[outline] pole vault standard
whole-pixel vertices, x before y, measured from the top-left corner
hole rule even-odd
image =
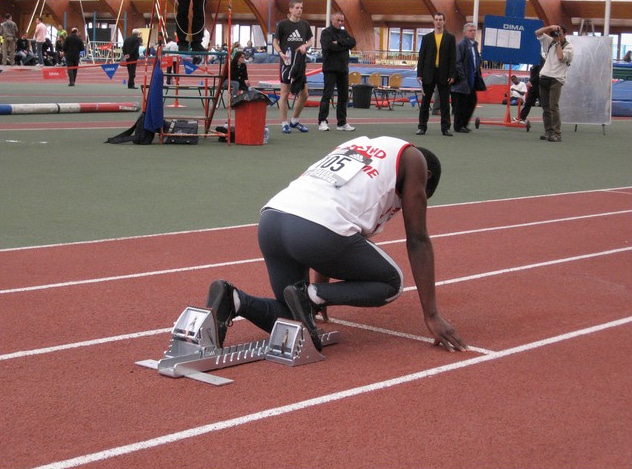
[[[125,103],[51,103],[29,104],[0,104],[0,115],[27,114],[51,114],[74,113],[120,112],[137,112],[141,109],[139,103],[129,102]]]

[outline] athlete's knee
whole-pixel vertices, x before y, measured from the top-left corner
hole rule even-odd
[[[389,303],[400,297],[403,292],[403,277],[399,273],[395,273],[390,279],[387,283],[390,287],[390,291],[385,300],[385,303]]]

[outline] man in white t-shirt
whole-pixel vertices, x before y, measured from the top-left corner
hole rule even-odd
[[[393,137],[360,137],[341,144],[307,169],[302,175],[263,206],[259,223],[259,244],[265,260],[274,298],[263,298],[251,296],[224,280],[216,280],[210,286],[207,305],[215,313],[219,331],[219,346],[223,346],[226,331],[235,316],[242,316],[269,333],[279,317],[304,322],[317,349],[322,346],[313,317],[320,309],[329,305],[348,305],[362,307],[378,307],[393,301],[401,295],[404,286],[402,271],[391,257],[369,240],[398,212],[402,211],[406,233],[406,247],[425,322],[436,342],[450,351],[467,349],[465,344],[447,321],[440,316],[436,303],[433,249],[426,223],[427,201],[433,194],[439,182],[442,167],[437,157],[427,149],[414,147],[411,143]],[[310,269],[317,273],[314,283],[309,283]]]
[[[519,100],[522,102],[524,101],[527,91],[527,87],[525,83],[519,79],[516,75],[512,75],[511,79],[512,83],[510,90],[510,105],[517,105]]]
[[[572,45],[566,38],[566,27],[562,25],[552,25],[543,27],[535,31],[536,36],[540,42],[545,55],[545,62],[540,71],[540,101],[543,113],[543,121],[545,132],[539,139],[551,142],[561,142],[561,120],[559,104],[562,88],[566,81],[567,70],[571,63],[574,53]]]

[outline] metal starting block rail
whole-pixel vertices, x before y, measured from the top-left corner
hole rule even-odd
[[[207,373],[205,372],[256,361],[266,360],[290,366],[298,366],[324,360],[325,356],[317,351],[305,326],[300,322],[284,319],[277,319],[269,339],[241,344],[222,348],[218,346],[218,329],[215,315],[212,310],[193,307],[187,307],[181,314],[171,331],[172,335],[168,349],[161,360],[142,360],[135,364],[157,370],[160,374],[174,378],[184,377],[219,386],[232,383],[232,380]],[[338,343],[338,331],[328,332],[318,330],[323,346]]]

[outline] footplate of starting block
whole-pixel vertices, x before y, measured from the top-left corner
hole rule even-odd
[[[291,366],[299,366],[323,360],[326,358],[315,347],[307,329],[301,322],[284,319],[278,319],[275,324],[271,334],[269,347],[265,357],[266,360]],[[319,330],[319,335],[324,346],[338,342],[338,332],[323,333]]]

